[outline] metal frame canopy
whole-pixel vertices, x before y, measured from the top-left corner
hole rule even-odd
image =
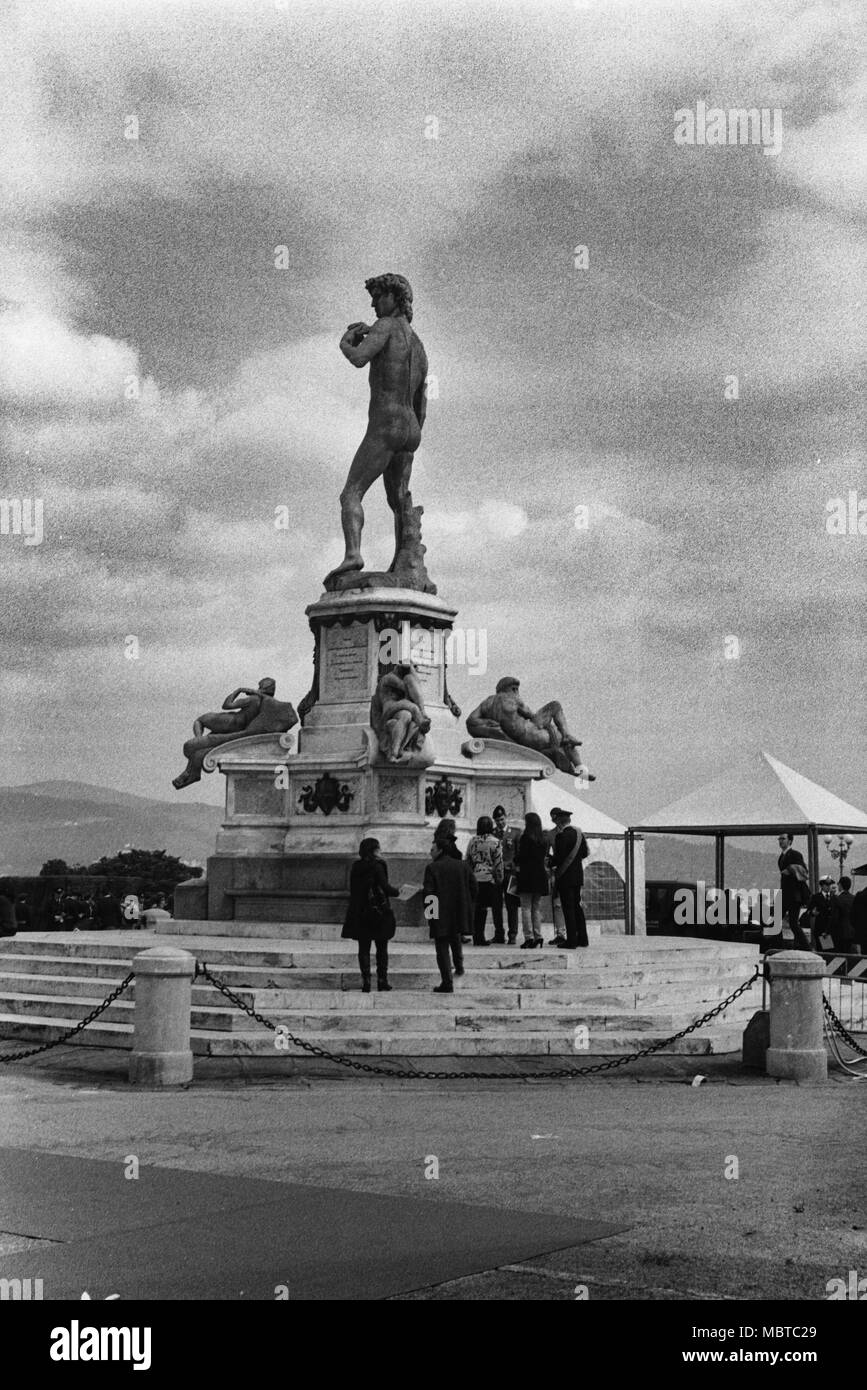
[[[659,833],[711,836],[715,838],[715,887],[725,888],[725,839],[732,836],[751,837],[786,833],[806,835],[808,843],[808,868],[812,891],[817,891],[819,874],[819,833],[867,834],[867,815],[764,751],[646,818],[627,830],[627,863],[634,855],[634,835]],[[634,899],[627,906],[633,922],[635,908]]]

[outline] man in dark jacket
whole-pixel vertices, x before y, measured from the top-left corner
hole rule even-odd
[[[438,993],[454,993],[451,966],[453,962],[455,976],[464,975],[462,937],[471,931],[477,886],[475,876],[457,848],[454,819],[443,819],[435,831],[432,852],[432,862],[426,866],[424,877],[424,908],[430,924],[430,935],[434,942],[442,983],[433,990]]]
[[[583,861],[590,854],[582,831],[571,825],[571,812],[555,807],[550,813],[556,829],[551,858],[554,880],[552,890],[559,898],[563,914],[566,934],[565,940],[559,937],[555,938],[554,944],[562,948],[572,949],[588,946],[586,920],[581,901],[581,893],[584,880]]]
[[[851,878],[844,876],[839,879],[838,893],[831,899],[830,910],[830,933],[836,950],[847,953],[854,952],[856,945],[853,912],[855,898],[851,891]]]
[[[804,885],[808,885],[807,867],[801,853],[793,847],[793,836],[788,832],[777,837],[781,852],[778,859],[778,865],[781,875],[780,885],[782,897],[782,914],[787,920],[794,939],[795,948],[804,951],[811,951],[811,946],[799,924],[800,915],[809,898],[809,892],[805,892]]]
[[[809,924],[814,950],[819,951],[834,949],[831,927],[834,896],[834,879],[828,874],[819,879],[819,891],[810,897],[804,922]]]

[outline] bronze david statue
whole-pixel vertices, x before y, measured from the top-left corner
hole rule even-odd
[[[414,453],[418,449],[426,413],[427,356],[422,342],[411,326],[413,310],[411,285],[401,274],[387,273],[365,281],[377,320],[371,325],[358,321],[349,325],[339,343],[341,352],[354,367],[369,366],[370,399],[367,430],[353,460],[340,499],[345,558],[324,580],[326,589],[364,587],[376,582],[435,592],[424,567],[420,525],[421,508],[413,508],[409,485]],[[371,574],[360,580],[364,565],[360,544],[364,523],[363,498],[373,483],[383,477],[387,500],[394,515],[395,554],[387,573]]]

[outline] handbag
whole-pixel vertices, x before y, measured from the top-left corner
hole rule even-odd
[[[371,882],[368,891],[368,901],[363,913],[363,926],[372,936],[393,935],[396,928],[396,919],[386,896],[375,882]]]

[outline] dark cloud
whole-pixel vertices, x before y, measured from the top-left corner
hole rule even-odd
[[[60,207],[31,226],[34,236],[46,235],[63,250],[68,268],[90,286],[88,309],[77,317],[77,329],[137,343],[144,373],[155,375],[166,388],[218,388],[245,357],[306,335],[319,328],[319,311],[309,286],[322,273],[330,246],[327,215],[312,209],[303,190],[216,178],[193,183],[183,197],[161,197],[145,190]],[[275,267],[276,247],[285,247],[285,269]]]

